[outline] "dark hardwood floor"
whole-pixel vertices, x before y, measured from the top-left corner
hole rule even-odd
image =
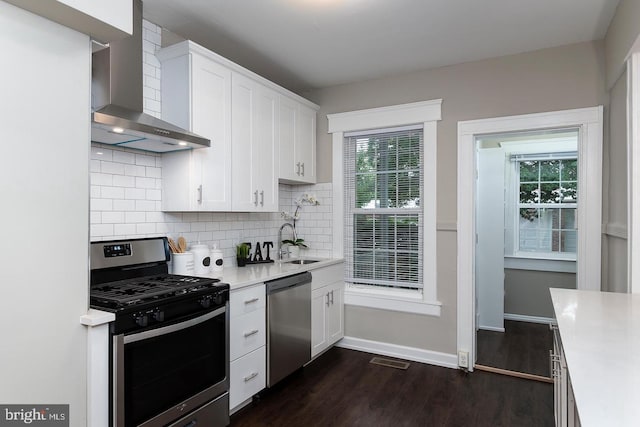
[[[500,368],[508,370],[549,377],[549,351],[553,346],[553,335],[548,325],[515,321],[505,321],[505,333],[481,330],[477,331],[477,364]]]
[[[553,385],[479,371],[467,374],[462,371],[413,362],[407,371],[371,364],[372,354],[337,348],[333,348],[309,365],[262,394],[249,405],[231,417],[231,426],[368,426],[495,426],[541,427],[553,425]]]

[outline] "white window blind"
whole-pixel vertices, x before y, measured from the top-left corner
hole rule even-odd
[[[345,256],[347,281],[351,283],[398,288],[418,289],[423,287],[422,269],[423,211],[421,204],[423,197],[423,127],[388,128],[382,131],[360,132],[346,135],[344,143],[345,227]]]

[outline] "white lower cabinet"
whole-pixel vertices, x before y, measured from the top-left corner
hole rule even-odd
[[[265,388],[266,380],[266,350],[264,346],[231,362],[230,369],[230,409],[234,408]]]
[[[230,340],[230,410],[232,411],[260,391],[266,387],[266,297],[264,283],[239,290],[230,292],[230,324],[229,328]]]
[[[312,290],[312,321],[311,354],[312,358],[318,355],[344,337],[344,299],[343,264],[337,264],[313,271]]]
[[[581,425],[579,420],[572,387],[565,357],[559,332],[556,326],[552,326],[553,332],[553,350],[550,355],[552,371],[551,372],[554,383],[554,409],[555,423],[557,427],[578,427]]]

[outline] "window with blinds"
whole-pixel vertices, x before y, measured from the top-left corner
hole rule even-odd
[[[516,163],[518,182],[517,228],[517,247],[519,252],[554,254],[575,254],[577,245],[577,198],[578,168],[576,151],[575,152],[556,153],[512,155],[510,159]]]
[[[354,284],[371,285],[395,288],[418,289],[423,287],[422,268],[423,252],[422,237],[423,211],[421,206],[423,187],[423,126],[407,127],[345,134],[344,152],[345,218],[345,256],[347,281]]]

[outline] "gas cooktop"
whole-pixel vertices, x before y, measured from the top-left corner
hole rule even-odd
[[[187,294],[195,294],[212,290],[224,288],[228,285],[218,283],[219,279],[206,278],[176,275],[164,274],[104,283],[92,287],[90,293],[91,306],[104,308],[117,309],[139,305],[155,301],[159,302],[164,299]]]

